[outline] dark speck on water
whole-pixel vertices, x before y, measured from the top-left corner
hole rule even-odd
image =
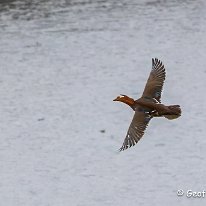
[[[38,118],[38,121],[44,121],[46,119],[44,118]]]
[[[105,130],[103,129],[99,131],[102,133],[105,133]]]

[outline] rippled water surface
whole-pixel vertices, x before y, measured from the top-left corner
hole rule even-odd
[[[141,205],[146,206],[155,205],[204,205],[205,198],[196,198],[178,197],[176,193],[178,189],[198,191],[206,190],[205,166],[206,144],[205,134],[206,108],[205,104],[206,72],[206,2],[202,0],[169,1],[165,0],[142,0],[138,1],[132,0],[92,0],[28,1],[0,0],[0,93],[1,97],[0,104],[0,141],[0,202],[7,206],[66,206],[82,206]],[[121,153],[116,152],[122,143],[131,120],[133,113],[127,106],[111,101],[121,93],[137,98],[141,95],[151,68],[151,60],[154,56],[161,59],[165,65],[167,74],[162,100],[166,104],[180,104],[183,111],[182,117],[173,121],[159,118],[151,121],[145,135],[135,147]]]

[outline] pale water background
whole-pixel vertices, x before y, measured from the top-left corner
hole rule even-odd
[[[194,198],[178,197],[176,193],[178,189],[198,191],[206,190],[206,139],[205,135],[206,119],[206,4],[204,0],[188,0],[182,1],[170,0],[68,0],[50,1],[42,0],[6,1],[0,0],[0,167],[0,205],[9,206],[126,206],[157,206],[162,205],[201,206],[206,204],[206,198]],[[183,112],[182,117],[174,121],[163,119],[152,120],[144,137],[136,146],[122,153],[116,152],[122,144],[133,114],[132,110],[125,105],[111,101],[121,93],[137,98],[141,95],[150,71],[152,57],[157,57],[164,62],[167,72],[167,78],[164,88],[162,101],[166,104],[181,104]]]

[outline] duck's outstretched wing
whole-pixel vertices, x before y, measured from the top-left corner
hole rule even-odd
[[[161,96],[161,94],[163,86],[165,80],[166,74],[164,66],[161,61],[156,58],[154,59],[152,59],[152,69],[151,71],[145,87],[142,97],[145,97],[154,98],[158,101],[160,102]]]
[[[125,139],[122,146],[119,150],[120,151],[126,150],[128,148],[135,145],[142,137],[144,134],[144,132],[149,122],[152,118],[152,117],[149,113],[145,113],[141,108],[140,106],[135,112],[134,116],[129,128]]]

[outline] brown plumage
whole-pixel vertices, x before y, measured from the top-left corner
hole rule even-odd
[[[156,59],[152,59],[152,68],[144,90],[141,98],[135,100],[125,95],[120,95],[112,101],[119,101],[124,103],[130,106],[135,112],[133,119],[128,130],[127,134],[120,151],[122,151],[130,147],[135,145],[141,138],[144,134],[144,132],[150,120],[154,117],[164,117],[168,119],[175,119],[181,116],[181,110],[179,105],[166,106],[163,104],[161,104],[161,96],[163,85],[165,80],[166,74],[164,66],[161,61],[155,58]]]

